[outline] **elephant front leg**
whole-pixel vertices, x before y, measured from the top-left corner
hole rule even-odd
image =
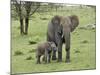
[[[62,60],[62,42],[58,44],[58,62],[61,62]]]
[[[51,55],[50,53],[48,56],[48,63],[50,63]]]
[[[66,54],[66,58],[65,62],[68,63],[70,62],[70,33],[67,37],[66,35],[66,42],[65,46]]]
[[[50,54],[46,54],[45,59],[45,63],[50,63],[51,54],[50,56]]]
[[[65,62],[69,63],[70,61],[70,48],[66,48],[66,61]]]
[[[65,38],[65,44],[66,56],[66,62],[69,63],[70,61],[70,32],[68,31],[66,31]]]
[[[50,60],[51,56],[45,48],[45,54],[44,59],[45,57],[45,63],[50,63]]]

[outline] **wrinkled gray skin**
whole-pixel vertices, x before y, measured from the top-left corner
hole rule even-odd
[[[61,62],[62,60],[62,47],[63,43],[65,43],[66,57],[66,62],[70,62],[70,33],[74,31],[74,29],[78,26],[79,22],[79,20],[77,16],[75,15],[71,15],[73,16],[62,17],[64,16],[54,16],[51,20],[48,25],[47,34],[47,41],[52,42],[54,42],[58,48],[58,62]],[[52,60],[56,60],[56,53],[54,50],[53,53]]]
[[[41,63],[40,60],[41,56],[45,56],[43,58],[43,61],[45,61],[45,63],[50,63],[50,60],[52,51],[55,51],[56,53],[57,48],[55,44],[56,43],[50,42],[46,42],[38,44],[37,51],[36,49],[36,54],[37,62],[35,63],[40,64]]]

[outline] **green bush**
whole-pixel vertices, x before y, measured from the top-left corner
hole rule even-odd
[[[25,59],[27,60],[31,60],[34,59],[30,56],[29,56]]]
[[[86,40],[84,40],[80,43],[88,43],[88,41]]]
[[[22,55],[24,54],[20,51],[15,51],[14,55]]]

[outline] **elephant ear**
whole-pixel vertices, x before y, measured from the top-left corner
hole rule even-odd
[[[73,32],[75,28],[79,25],[79,20],[77,16],[76,15],[72,15],[71,17],[70,15],[71,25],[71,32]]]
[[[57,15],[53,17],[51,21],[54,25],[56,24],[60,24],[60,16]]]
[[[52,45],[55,43],[53,42],[48,42],[49,46],[52,47]]]
[[[55,43],[53,42],[48,43],[52,46],[50,47],[56,47]]]
[[[54,26],[55,27],[57,31],[56,32],[61,35],[62,35],[62,26],[59,24],[61,24],[62,16],[59,16],[57,15],[53,17],[51,21]]]

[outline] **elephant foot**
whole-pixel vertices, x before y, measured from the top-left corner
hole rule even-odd
[[[70,63],[70,59],[68,59],[64,62],[69,63]]]
[[[56,57],[52,57],[52,60],[56,60],[57,58]]]

